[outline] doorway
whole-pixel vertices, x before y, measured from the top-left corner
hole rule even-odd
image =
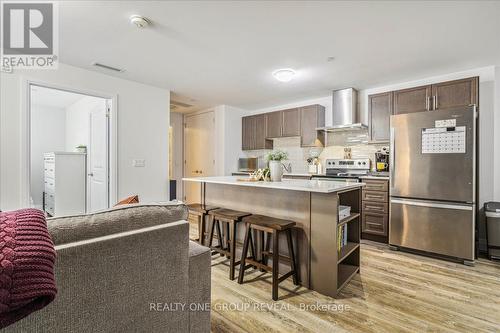
[[[215,132],[215,115],[214,111],[204,112],[185,116],[184,121],[184,177],[205,177],[215,175],[215,158],[214,154]],[[187,203],[200,203],[200,198],[201,188],[199,184],[192,182],[184,182],[184,201]]]
[[[87,94],[29,83],[29,142],[29,191],[31,206],[44,210],[50,216],[59,216],[89,213],[109,208],[110,204],[110,127],[109,116],[112,100]]]

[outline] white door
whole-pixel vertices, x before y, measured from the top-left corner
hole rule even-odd
[[[198,177],[211,176],[215,175],[214,142],[215,133],[214,128],[214,111],[193,115],[189,115],[185,117],[185,155],[184,173],[185,177]],[[200,185],[192,182],[184,182],[184,199],[186,203],[200,203],[201,195],[201,189]]]
[[[90,111],[89,115],[90,119],[90,132],[89,136],[88,163],[87,212],[93,212],[109,208],[108,195],[109,188],[108,183],[108,129],[109,131],[107,112],[108,114],[108,102],[104,99],[94,105]]]

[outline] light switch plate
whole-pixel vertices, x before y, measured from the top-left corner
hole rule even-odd
[[[135,167],[145,167],[145,160],[143,159],[134,159],[132,165]]]

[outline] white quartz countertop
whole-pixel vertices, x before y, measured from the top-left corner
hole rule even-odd
[[[302,173],[297,173],[291,172],[293,173],[285,173],[287,172],[283,173],[283,176],[298,177],[310,177],[315,176],[318,174]],[[238,171],[231,173],[234,175],[247,175],[251,174],[251,172],[247,172]]]
[[[388,176],[379,176],[368,175],[359,177],[361,179],[375,179],[384,180],[388,180],[391,178]]]
[[[206,183],[228,185],[252,187],[285,190],[322,193],[332,193],[361,187],[365,185],[364,183],[347,183],[342,181],[320,180],[285,179],[280,182],[258,181],[260,182],[241,181],[238,179],[245,179],[240,176],[225,176],[223,177],[207,177],[183,178],[183,181],[202,182]]]

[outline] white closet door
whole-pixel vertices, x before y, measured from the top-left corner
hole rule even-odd
[[[108,129],[107,104],[105,100],[95,105],[90,112],[90,124],[89,147],[88,156],[89,160],[88,181],[88,212],[93,212],[104,209],[109,208],[108,197]]]
[[[200,177],[213,176],[215,173],[214,158],[214,152],[215,148],[214,143],[214,111],[184,117],[185,118],[185,164],[184,173],[185,177]],[[184,182],[184,191],[186,203],[200,203],[200,197],[201,189],[200,185],[193,182]]]

